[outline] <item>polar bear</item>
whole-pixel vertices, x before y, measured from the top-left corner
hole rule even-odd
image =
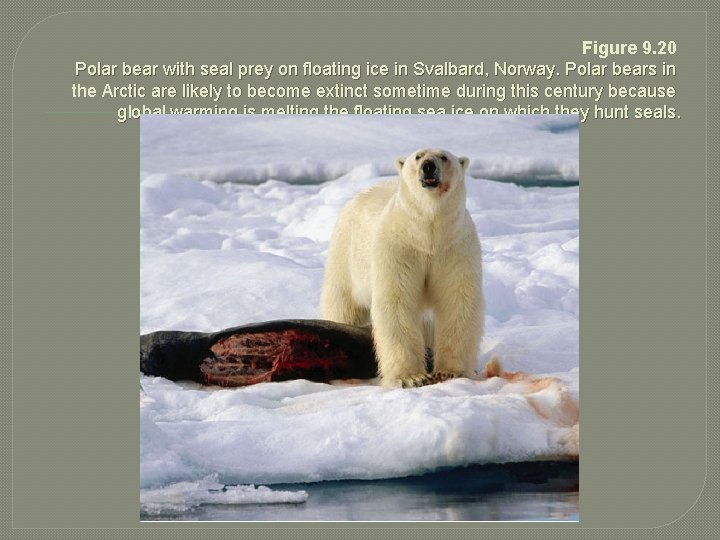
[[[484,311],[480,245],[475,227],[465,206],[466,198],[464,175],[470,160],[440,149],[423,149],[395,162],[400,176],[361,193],[342,210],[330,242],[322,291],[321,308],[324,319],[359,326],[371,323],[379,374],[385,386],[412,387],[450,378],[471,375],[476,367],[476,357],[483,331]],[[425,347],[432,347],[434,354],[433,373],[428,374],[425,365]]]

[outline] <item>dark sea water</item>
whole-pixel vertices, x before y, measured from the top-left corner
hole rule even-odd
[[[542,521],[577,521],[579,517],[579,499],[578,466],[577,462],[534,462],[527,463],[471,467],[410,478],[374,481],[343,481],[302,484],[272,485],[273,489],[294,491],[303,490],[309,494],[308,500],[301,504],[230,505],[206,505],[179,516],[140,516],[144,520],[255,521],[514,521],[519,520]]]

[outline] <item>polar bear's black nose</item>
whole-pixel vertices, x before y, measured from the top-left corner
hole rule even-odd
[[[436,166],[434,162],[432,161],[425,161],[422,165],[421,167],[424,174],[427,177],[433,176],[436,170]]]

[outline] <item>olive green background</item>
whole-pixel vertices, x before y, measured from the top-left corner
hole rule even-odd
[[[254,534],[275,538],[294,530],[309,536],[362,535],[360,528],[376,528],[375,536],[476,535],[469,529],[492,528],[496,535],[670,537],[706,537],[710,529],[717,530],[717,330],[707,319],[717,320],[717,73],[711,69],[714,92],[706,109],[706,61],[717,67],[718,17],[702,3],[642,3],[642,9],[686,9],[669,13],[606,12],[620,7],[605,2],[592,13],[573,12],[573,2],[544,3],[551,13],[498,12],[510,3],[393,3],[390,12],[340,13],[328,2],[307,3],[313,13],[63,13],[59,11],[100,9],[89,2],[31,8],[12,3],[3,15],[3,138],[2,233],[7,243],[12,218],[12,298],[8,279],[3,290],[7,339],[0,340],[7,358],[2,396],[3,416],[2,518],[17,537],[62,536],[42,528],[102,528],[106,531],[67,531],[67,536],[134,536],[133,527],[153,538],[238,534],[228,531],[195,529],[249,527]],[[139,286],[138,121],[116,124],[112,101],[72,101],[69,91],[75,60],[142,63],[243,61],[272,63],[329,62],[470,62],[499,59],[527,63],[593,60],[578,53],[583,39],[626,42],[676,40],[679,52],[669,60],[678,66],[676,105],[683,119],[662,121],[591,121],[581,126],[581,505],[581,524],[139,524],[138,519],[138,370]],[[435,39],[416,39],[428,22],[441,30]],[[197,5],[160,2],[155,9],[197,9]],[[383,9],[371,3],[357,3],[354,10]],[[207,2],[202,9],[241,9]],[[247,3],[245,9],[268,9],[268,3]],[[113,9],[132,10],[133,3],[117,3]],[[642,64],[642,55],[618,61]],[[276,9],[299,9],[278,1]],[[714,272],[706,284],[706,261]]]

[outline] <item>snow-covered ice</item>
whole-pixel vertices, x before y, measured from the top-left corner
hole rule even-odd
[[[575,117],[538,116],[340,117],[181,117],[145,116],[141,122],[141,333],[164,329],[211,331],[257,321],[287,318],[318,318],[322,273],[328,242],[339,210],[353,195],[393,174],[393,160],[420,147],[443,147],[470,158],[468,205],[483,244],[484,288],[487,305],[486,334],[477,362],[480,370],[491,357],[499,358],[505,371],[524,371],[531,375],[473,381],[464,379],[416,389],[394,390],[371,384],[323,384],[301,381],[262,384],[240,389],[215,389],[140,375],[144,393],[141,405],[141,501],[148,514],[183,495],[183,505],[204,504],[209,484],[265,485],[335,479],[370,479],[405,476],[476,463],[562,458],[578,454],[579,187],[525,188],[487,178],[578,180],[578,123]],[[296,496],[239,486],[222,494],[227,500],[296,501]]]
[[[148,515],[158,515],[165,516],[180,515],[204,505],[284,504],[305,502],[308,496],[305,491],[275,491],[265,486],[243,485],[230,485],[218,483],[217,475],[211,475],[205,478],[192,482],[180,482],[156,489],[146,489],[141,492],[141,513]]]
[[[477,178],[533,178],[578,180],[578,116],[476,116],[458,115],[453,116],[256,116],[163,116],[158,119],[143,118],[141,128],[141,168],[144,173],[180,172],[190,177],[207,180],[260,183],[268,179],[305,183],[315,183],[335,179],[358,166],[369,164],[376,167],[379,174],[394,175],[394,160],[419,148],[440,147],[471,158],[469,174]]]

